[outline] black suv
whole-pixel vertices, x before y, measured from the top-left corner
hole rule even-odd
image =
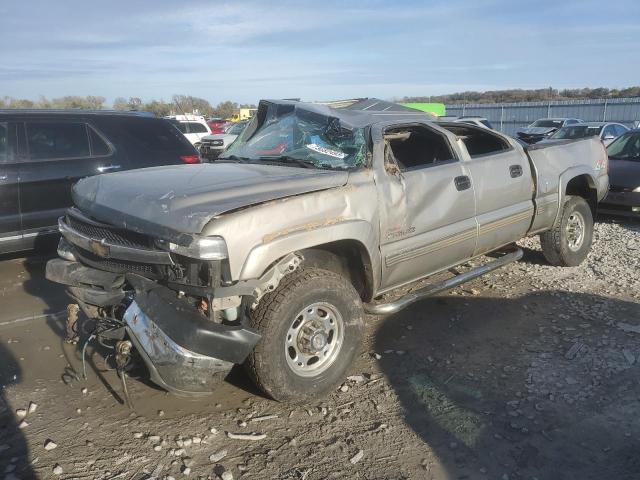
[[[32,249],[40,239],[56,238],[49,234],[57,233],[57,220],[71,204],[71,187],[79,178],[97,174],[153,166],[186,163],[200,163],[199,153],[182,134],[166,120],[140,112],[27,110],[0,110],[0,253]]]

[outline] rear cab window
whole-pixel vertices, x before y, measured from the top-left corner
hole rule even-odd
[[[497,154],[511,150],[511,146],[501,137],[482,127],[474,127],[456,123],[452,124],[443,124],[442,127],[451,132],[461,139],[465,146],[470,157],[475,158],[482,157],[488,155]]]

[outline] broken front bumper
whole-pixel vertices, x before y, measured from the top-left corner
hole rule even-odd
[[[54,258],[48,262],[46,275],[48,279],[67,286],[71,295],[80,302],[104,307],[127,303],[133,298],[123,316],[128,335],[148,368],[152,381],[167,390],[178,394],[193,395],[211,393],[234,365],[243,363],[261,337],[259,333],[243,326],[217,323],[210,320],[183,298],[179,298],[177,292],[139,275],[129,274],[123,275],[106,272],[82,265],[77,262]]]
[[[174,393],[190,395],[210,393],[227,374],[234,365],[243,362],[260,339],[260,335],[255,331],[239,325],[226,325],[210,321],[185,300],[177,297],[176,292],[138,275],[127,275],[127,281],[135,288],[135,299],[126,310],[123,318],[130,337],[149,369],[153,382]]]
[[[124,319],[127,325],[126,329],[132,342],[144,361],[149,371],[151,380],[158,385],[173,393],[190,395],[210,393],[216,386],[228,373],[234,364],[224,360],[200,354],[179,345],[152,321],[140,308],[134,300],[125,312]]]

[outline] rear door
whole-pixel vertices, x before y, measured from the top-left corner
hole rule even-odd
[[[529,229],[534,213],[532,173],[528,159],[520,149],[515,149],[501,136],[487,129],[474,127],[452,130],[458,135],[461,148],[467,155],[465,162],[469,169],[474,186],[476,201],[476,216],[478,223],[478,240],[474,256],[482,254],[520,239]]]
[[[379,172],[378,184],[381,231],[380,235],[383,275],[382,288],[386,290],[401,285],[460,263],[472,256],[476,243],[475,200],[469,172],[466,166],[456,155],[450,144],[446,135],[434,127],[420,124],[388,127],[384,132],[384,169]]]
[[[19,242],[21,238],[21,229],[19,195],[19,177],[18,164],[19,160],[17,148],[18,136],[18,124],[14,122],[0,122],[0,251],[7,251],[13,249],[6,246],[8,242]]]
[[[114,160],[114,151],[102,135],[82,119],[55,118],[55,117],[26,121],[25,126],[28,151],[28,157],[20,164],[20,176],[21,180],[20,199],[23,227],[25,234],[45,233],[56,230],[57,219],[72,204],[71,187],[80,178],[121,169],[122,165]]]

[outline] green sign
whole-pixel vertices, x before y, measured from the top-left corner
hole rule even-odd
[[[404,106],[439,116],[446,116],[446,108],[444,104],[440,103],[402,103]]]

